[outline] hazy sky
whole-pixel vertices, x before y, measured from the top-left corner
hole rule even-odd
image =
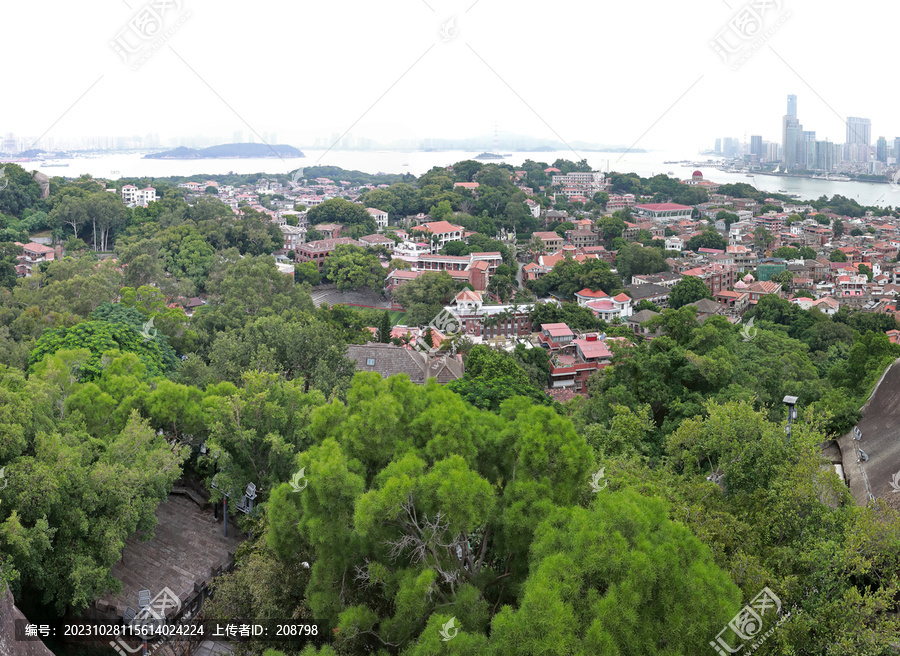
[[[805,0],[584,1],[416,0],[298,2],[214,0],[49,0],[5,3],[2,15],[3,101],[0,105],[0,134],[73,136],[100,135],[220,136],[229,142],[235,130],[277,133],[279,141],[301,146],[345,132],[385,142],[398,138],[461,137],[492,133],[495,121],[503,131],[548,138],[671,150],[711,147],[715,137],[760,134],[767,140],[779,140],[787,93],[797,94],[801,123],[820,137],[843,142],[845,115],[871,117],[873,138],[900,136],[896,66],[900,4],[883,0],[845,2]],[[126,63],[110,44],[146,6],[155,7],[170,35],[141,41],[134,31],[123,32],[119,44],[157,46],[142,64],[135,54]],[[754,8],[771,34],[743,40],[733,30],[722,35],[720,43],[757,47],[749,58],[724,61],[710,43],[746,7]],[[751,33],[757,25],[748,21],[742,28]]]

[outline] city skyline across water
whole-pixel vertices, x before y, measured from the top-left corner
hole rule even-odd
[[[467,151],[394,151],[304,150],[305,158],[192,159],[188,160],[146,159],[139,153],[101,155],[96,157],[79,157],[63,160],[67,167],[43,166],[41,161],[21,162],[27,170],[39,170],[51,176],[77,177],[84,174],[107,179],[142,177],[160,178],[180,176],[264,173],[271,174],[288,174],[300,168],[316,166],[333,166],[370,173],[412,174],[419,176],[436,166],[447,166],[473,157],[479,153]],[[855,200],[862,205],[900,206],[900,190],[896,185],[850,181],[835,181],[785,176],[757,175],[749,177],[745,174],[720,171],[714,167],[719,160],[711,160],[708,156],[683,152],[616,153],[612,152],[575,152],[571,151],[516,152],[500,160],[489,160],[484,163],[503,162],[518,166],[528,159],[552,163],[557,159],[586,159],[594,170],[635,173],[644,177],[672,172],[677,179],[687,179],[698,167],[707,179],[720,183],[748,183],[760,190],[772,193],[784,192],[799,195],[801,200],[814,200],[822,196],[842,195]],[[666,164],[673,161],[686,162],[691,164]]]

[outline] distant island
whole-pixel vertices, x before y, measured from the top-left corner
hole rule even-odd
[[[283,144],[271,145],[252,143],[235,143],[231,144],[225,144],[199,149],[180,147],[167,151],[145,155],[143,159],[203,159],[226,158],[301,158],[305,157],[304,153],[295,147]]]

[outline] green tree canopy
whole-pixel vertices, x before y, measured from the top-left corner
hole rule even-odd
[[[671,308],[676,309],[693,302],[703,299],[713,299],[708,287],[703,280],[694,276],[684,276],[680,281],[673,286],[669,298],[669,304]]]

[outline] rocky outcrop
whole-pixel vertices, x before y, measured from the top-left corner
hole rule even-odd
[[[32,174],[32,178],[40,185],[41,191],[41,199],[45,199],[49,197],[50,179],[47,175],[39,171],[34,171]]]
[[[15,607],[12,595],[8,588],[4,585],[0,594],[0,656],[53,656],[52,652],[39,640],[19,641],[15,640],[15,620],[25,620],[24,615]]]

